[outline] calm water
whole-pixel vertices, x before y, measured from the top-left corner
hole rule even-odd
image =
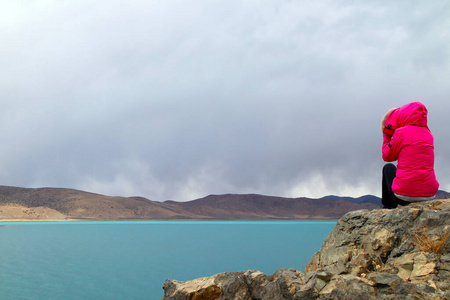
[[[163,295],[162,287],[166,277],[182,281],[229,271],[259,270],[269,275],[279,268],[290,267],[302,270],[314,252],[319,250],[324,240],[337,222],[294,221],[280,222],[276,221],[210,222],[195,221],[191,222],[170,222],[147,221],[143,222],[0,222],[0,299],[161,299]]]

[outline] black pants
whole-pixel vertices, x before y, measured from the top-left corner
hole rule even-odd
[[[388,208],[390,209],[395,208],[399,205],[407,205],[411,203],[397,198],[392,190],[392,185],[393,181],[396,176],[396,166],[391,163],[387,163],[383,168],[382,191],[382,202],[383,208]]]

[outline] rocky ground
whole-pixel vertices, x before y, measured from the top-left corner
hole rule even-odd
[[[333,299],[450,299],[450,246],[447,240],[450,230],[450,200],[434,200],[389,210],[382,209],[353,211],[342,217],[325,241],[320,251],[313,256],[306,268],[306,273],[292,269],[280,269],[270,276],[257,271],[224,273],[209,277],[183,282],[168,279],[164,284],[165,295],[163,299],[169,300],[198,299]]]

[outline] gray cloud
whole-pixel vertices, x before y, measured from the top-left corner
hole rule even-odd
[[[213,193],[258,193],[285,196],[322,196],[330,193],[356,196],[368,193],[380,194],[381,140],[378,122],[387,109],[413,101],[423,101],[430,111],[430,126],[436,138],[436,170],[442,189],[450,189],[447,158],[449,144],[445,138],[450,76],[448,18],[449,7],[446,3],[398,1],[387,3],[280,1],[262,5],[250,1],[194,2],[179,1],[171,2],[81,1],[69,4],[56,1],[7,4],[0,14],[1,25],[0,74],[2,157],[0,184],[30,187],[41,186],[71,187],[112,195],[140,195],[156,200],[187,200]]]

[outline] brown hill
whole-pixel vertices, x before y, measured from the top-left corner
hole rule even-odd
[[[250,220],[267,219],[306,219],[310,220],[315,219],[338,219],[350,211],[366,208],[370,210],[379,206],[371,203],[358,204],[346,201],[337,201],[329,199],[289,198],[251,194],[226,194],[224,195],[212,195],[199,199],[187,202],[177,202],[169,201],[163,202],[174,208],[180,208],[190,213],[207,217],[213,219],[246,219]]]
[[[28,218],[33,219],[40,219],[31,211],[38,207],[43,207],[57,212],[61,214],[58,219],[64,218],[73,219],[112,220],[137,219],[186,219],[193,218],[184,212],[171,208],[166,207],[164,204],[139,197],[111,197],[72,189],[52,188],[20,188],[16,187],[0,186],[0,205],[4,206],[0,214],[0,219]],[[6,206],[13,206],[18,206],[30,209],[28,214],[15,217],[12,216],[8,217]]]
[[[55,188],[24,188],[4,186],[0,186],[0,220],[11,219],[28,219],[32,220],[47,219],[76,219],[99,220],[179,220],[183,219],[192,220],[308,220],[314,219],[321,220],[338,219],[349,211],[366,208],[371,209],[378,206],[371,203],[358,204],[347,201],[337,201],[330,199],[288,198],[250,194],[238,194],[212,195],[199,199],[187,202],[177,202],[173,201],[159,202],[140,197],[113,197],[71,189]]]

